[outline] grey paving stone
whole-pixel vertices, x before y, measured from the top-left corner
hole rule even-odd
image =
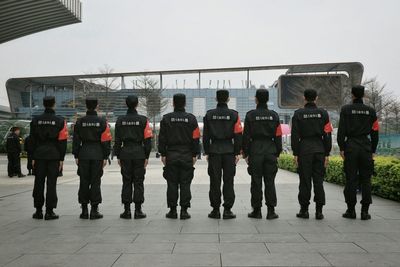
[[[104,253],[102,254],[88,254],[72,255],[66,259],[66,261],[63,265],[63,266],[68,267],[85,266],[90,267],[109,267],[113,265],[113,263],[122,255],[118,254]]]
[[[266,245],[270,253],[329,253],[347,253],[345,252],[352,253],[366,253],[366,251],[353,243],[267,243]]]
[[[54,267],[65,266],[70,255],[66,254],[59,254],[49,255],[47,254],[43,255],[37,254],[33,254],[35,255],[23,255],[20,257],[11,262],[6,265],[8,267],[39,267],[37,266],[44,267]]]
[[[328,242],[330,243],[335,242],[374,242],[372,241],[381,242],[390,242],[394,241],[382,234],[376,233],[348,233],[344,234],[338,233],[305,233],[301,235],[309,242],[317,242],[321,243]]]
[[[123,267],[127,266],[144,267],[152,266],[167,267],[178,267],[183,266],[187,267],[198,266],[220,266],[220,255],[216,254],[173,254],[167,255],[163,254],[159,255],[155,254],[123,254],[115,263],[112,267]]]
[[[233,254],[222,254],[222,266],[331,266],[320,254],[316,253],[305,253],[299,254],[281,253],[261,254],[239,253]]]
[[[153,243],[158,242],[170,242],[177,243],[182,242],[189,243],[198,242],[202,243],[207,242],[219,242],[218,235],[216,234],[139,234],[135,241],[136,242],[140,243],[141,242],[149,242]]]
[[[113,253],[111,254],[118,253],[135,253],[164,254],[171,254],[174,247],[176,243],[133,243],[129,244],[121,243],[105,244],[95,243],[97,244],[90,243],[85,246],[76,253],[81,254],[92,254]]]
[[[341,254],[325,254],[324,256],[332,265],[337,266],[357,266],[361,267],[372,266],[376,267],[377,266],[389,266],[398,267],[400,262],[400,255],[396,253],[373,253],[369,254],[361,253],[345,253]]]
[[[370,253],[400,253],[400,243],[396,242],[356,242],[356,244]]]
[[[187,253],[208,253],[212,254],[227,253],[241,253],[246,252],[254,254],[264,254],[268,252],[266,247],[264,243],[177,243],[174,248],[173,252],[174,254]]]
[[[270,233],[272,234],[220,234],[220,241],[223,242],[250,242],[248,243],[255,242],[267,242],[276,243],[274,242],[283,243],[294,243],[298,242],[302,243],[306,241],[298,234],[296,233],[278,233],[274,234]]]

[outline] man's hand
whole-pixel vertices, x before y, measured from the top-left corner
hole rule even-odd
[[[107,164],[107,159],[106,159],[104,160],[103,161],[103,167],[102,165],[103,169]]]
[[[246,164],[249,164],[249,158],[247,156],[245,159],[244,157]]]
[[[76,166],[77,165],[79,165],[79,159],[75,159]]]
[[[193,157],[193,167],[195,165],[197,161],[197,157]]]
[[[344,151],[340,151],[340,155],[343,160],[345,159],[345,155]]]
[[[161,157],[161,161],[165,167],[166,164],[166,157],[164,156]]]
[[[376,155],[374,152],[372,155],[372,159],[375,159]]]
[[[327,156],[326,155],[324,164],[325,168],[328,166],[329,162],[329,156]]]
[[[60,161],[59,164],[59,171],[60,173],[63,169],[63,161]]]
[[[117,161],[119,166],[121,167],[121,162],[119,158],[118,161]]]
[[[32,166],[34,169],[35,165],[35,160],[32,160]]]
[[[237,164],[239,162],[240,158],[239,154],[238,156],[237,154],[235,157],[235,164]]]
[[[294,156],[294,162],[296,166],[297,168],[299,164],[298,163],[298,156]]]
[[[144,168],[148,168],[147,167],[149,160],[147,159],[145,159],[144,164]]]
[[[205,155],[206,160],[208,163],[209,157],[208,155]]]

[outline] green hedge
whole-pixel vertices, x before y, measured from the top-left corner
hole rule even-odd
[[[372,191],[374,195],[393,200],[400,201],[400,159],[392,157],[386,157],[380,156],[375,158],[375,173],[372,179]],[[325,181],[341,185],[344,185],[345,181],[345,176],[343,170],[343,160],[338,156],[332,156],[330,160],[326,173]],[[278,161],[279,168],[293,172],[297,171],[292,156],[288,154],[282,154]]]

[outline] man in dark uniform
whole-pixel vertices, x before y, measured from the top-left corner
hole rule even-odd
[[[282,133],[279,116],[275,111],[268,109],[267,103],[269,99],[269,92],[265,89],[258,89],[255,96],[256,100],[257,108],[248,112],[245,119],[243,138],[243,156],[248,164],[249,172],[251,175],[251,203],[253,208],[252,212],[247,215],[251,218],[262,218],[261,208],[262,206],[262,181],[264,178],[265,190],[265,199],[268,210],[267,219],[275,219],[279,217],[275,212],[275,208],[277,203],[275,185],[275,177],[278,170],[277,164],[277,160],[282,150]]]
[[[24,143],[24,150],[26,151],[27,155],[27,163],[28,175],[34,175],[34,172],[32,164],[33,156],[33,150],[32,141],[30,135],[29,135],[25,138]]]
[[[160,128],[158,149],[161,156],[162,163],[164,164],[164,177],[167,181],[167,203],[170,210],[166,215],[167,218],[177,219],[177,209],[178,195],[180,195],[180,207],[181,205],[180,219],[188,219],[191,217],[187,210],[190,206],[191,196],[190,186],[194,175],[194,165],[196,162],[196,158],[199,153],[199,144],[200,132],[197,121],[194,115],[185,112],[186,98],[185,94],[175,94],[173,97],[174,112],[164,115],[160,123]]]
[[[14,176],[17,176],[21,178],[26,176],[22,174],[21,169],[20,159],[21,147],[20,131],[19,127],[14,127],[11,129],[11,133],[7,136],[6,145],[7,154],[8,162],[8,175],[10,178]]]
[[[32,163],[35,170],[35,180],[33,192],[34,204],[36,211],[33,215],[33,219],[43,219],[42,208],[46,199],[46,206],[45,220],[51,220],[60,218],[53,211],[57,206],[57,193],[56,191],[57,179],[60,168],[62,168],[67,146],[68,132],[66,122],[63,118],[55,115],[55,100],[54,96],[48,96],[43,99],[43,104],[45,108],[44,114],[34,117],[30,125],[30,136],[33,154],[33,159]],[[44,197],[45,181],[47,185],[46,194],[46,198]]]
[[[204,117],[203,144],[204,149],[208,162],[208,173],[210,177],[210,187],[209,196],[212,210],[208,217],[217,219],[221,218],[220,210],[221,200],[221,177],[223,180],[223,190],[224,205],[223,219],[230,219],[237,218],[231,210],[234,204],[235,199],[234,186],[234,178],[236,171],[236,165],[239,160],[239,156],[241,152],[242,128],[238,112],[228,108],[229,96],[229,91],[225,90],[218,90],[216,93],[216,99],[218,103],[216,108],[208,111]]]
[[[356,219],[355,207],[357,200],[356,195],[358,184],[361,184],[362,197],[361,220],[367,220],[371,219],[369,212],[369,207],[372,202],[371,195],[371,178],[374,168],[374,157],[379,139],[379,126],[376,112],[373,108],[363,104],[364,90],[364,86],[357,86],[352,88],[352,93],[353,103],[342,107],[340,117],[337,139],[341,155],[344,160],[344,167],[346,178],[346,183],[344,191],[345,200],[347,204],[347,210],[343,215],[344,218]]]
[[[103,174],[103,169],[107,162],[108,157],[110,153],[110,145],[112,138],[109,126],[105,118],[99,117],[96,110],[98,106],[98,100],[90,97],[86,99],[87,112],[85,116],[77,120],[74,128],[73,143],[73,152],[78,168],[78,173],[80,177],[80,183],[78,197],[82,208],[81,219],[99,219],[104,217],[98,210],[98,206],[102,201],[101,191],[100,187]],[[89,202],[91,205],[90,217],[88,210]]]
[[[124,211],[119,218],[127,219],[131,219],[131,203],[135,202],[135,208],[134,219],[146,218],[146,214],[142,212],[142,205],[144,201],[144,185],[145,173],[151,149],[152,130],[147,117],[138,114],[137,110],[138,100],[137,96],[132,95],[126,98],[126,104],[128,108],[127,114],[118,118],[115,127],[115,141],[113,150],[118,159],[122,174],[123,182],[121,198],[124,205]]]
[[[301,207],[300,211],[296,216],[299,218],[309,219],[308,207],[310,203],[312,184],[314,188],[314,201],[316,205],[315,219],[320,220],[324,218],[322,211],[323,205],[325,205],[325,194],[323,184],[327,164],[328,164],[330,152],[332,147],[332,139],[331,137],[332,127],[327,110],[317,107],[316,103],[317,99],[317,92],[312,89],[306,89],[304,93],[305,107],[295,111],[292,120],[291,143],[295,162],[298,167],[299,176],[300,178],[298,199]]]

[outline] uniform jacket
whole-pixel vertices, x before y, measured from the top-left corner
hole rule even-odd
[[[353,103],[342,107],[340,117],[337,139],[340,150],[348,152],[357,147],[361,147],[375,154],[379,139],[379,125],[376,112],[373,108],[363,104],[362,99],[355,99]]]
[[[33,155],[33,159],[44,160],[58,160],[63,161],[65,156],[68,136],[68,131],[66,121],[61,117],[55,115],[55,111],[51,109],[45,109],[44,113],[38,116],[33,118],[30,125],[30,143],[32,147]]]
[[[74,128],[73,143],[73,153],[74,157],[80,160],[105,160],[109,157],[111,148],[111,142],[112,138],[109,126],[105,118],[99,117],[96,111],[87,111],[85,116],[77,120]]]
[[[296,156],[303,154],[318,153],[325,153],[326,156],[329,156],[332,146],[332,142],[331,133],[333,129],[327,111],[321,108],[318,108],[315,103],[307,103],[304,108],[296,110],[292,119],[291,142],[293,153]]]
[[[31,155],[32,153],[33,155],[33,150],[32,139],[29,135],[25,138],[24,143],[24,149],[27,153]]]
[[[185,109],[176,109],[172,112],[164,115],[160,123],[160,128],[158,148],[160,154],[167,157],[167,160],[178,160],[187,161],[199,154],[199,145],[200,131],[195,116],[189,113],[185,112]]]
[[[12,132],[7,136],[6,145],[6,149],[8,154],[17,154],[21,153],[21,147],[20,140],[19,136]]]
[[[115,128],[115,134],[114,153],[118,159],[148,159],[151,151],[151,146],[152,130],[148,121],[147,117],[138,114],[135,109],[128,109],[127,114],[123,116],[118,117]]]
[[[237,111],[228,108],[227,104],[223,103],[219,103],[216,108],[208,111],[207,112],[203,120],[204,124],[203,133],[203,146],[205,154],[222,154],[233,153],[238,156],[241,152],[242,138],[242,128],[239,115]]]
[[[244,126],[243,139],[243,154],[244,158],[253,154],[274,154],[278,157],[282,150],[282,133],[279,116],[275,111],[269,110],[266,104],[259,104],[256,109],[249,111],[246,115]]]

